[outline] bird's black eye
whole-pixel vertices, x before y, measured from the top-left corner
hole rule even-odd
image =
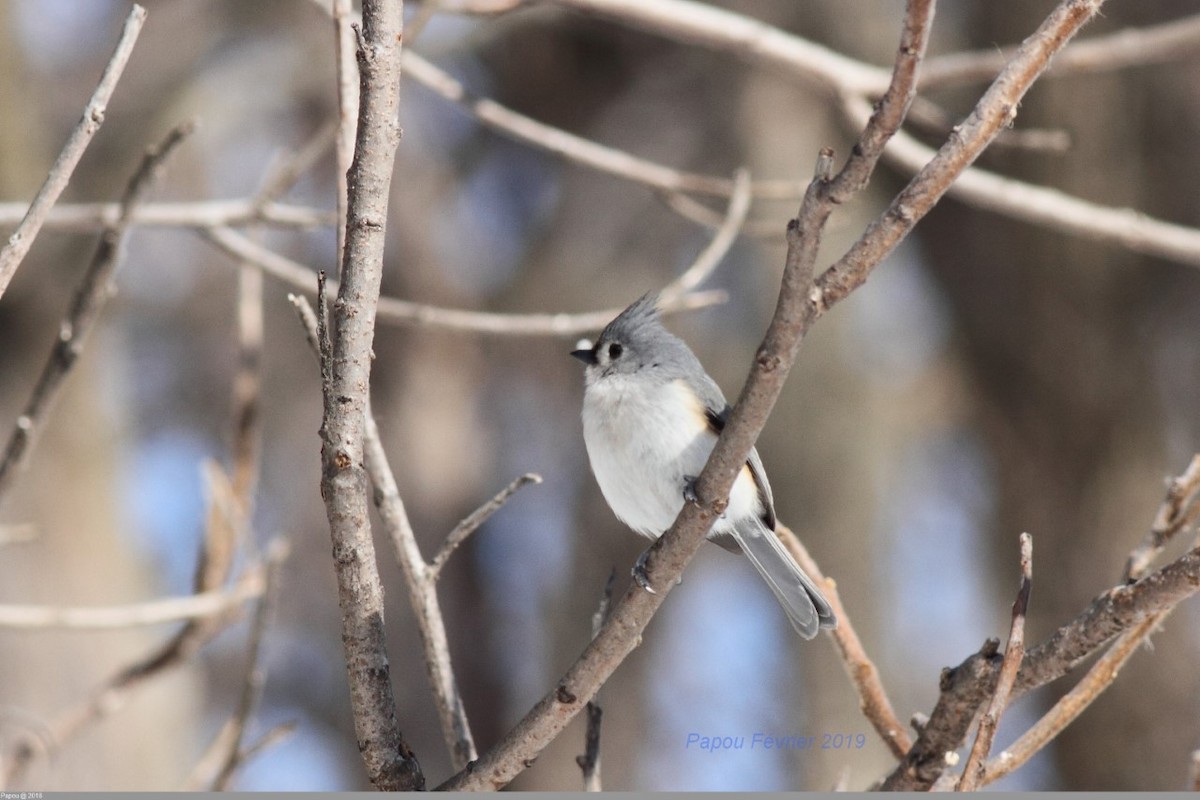
[[[614,360],[620,357],[623,351],[622,345],[618,343],[611,343],[608,348],[608,353],[610,360]]]

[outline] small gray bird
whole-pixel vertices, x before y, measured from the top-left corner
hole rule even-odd
[[[591,348],[570,353],[586,364],[582,420],[589,461],[603,495],[617,517],[639,534],[655,540],[671,526],[686,501],[695,500],[694,482],[706,462],[731,410],[717,384],[710,378],[686,343],[662,327],[657,308],[657,294],[645,294],[609,323]],[[726,511],[709,532],[708,538],[728,550],[744,552],[771,589],[801,636],[811,640],[821,628],[835,628],[837,620],[825,598],[784,547],[775,532],[776,521],[771,490],[757,450],[752,450],[733,486]],[[647,550],[638,561],[633,574],[639,585],[651,591],[643,569]]]

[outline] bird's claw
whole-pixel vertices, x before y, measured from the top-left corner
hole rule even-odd
[[[657,594],[656,590],[650,585],[649,577],[646,570],[646,564],[651,548],[647,548],[638,558],[631,572],[634,582],[640,587],[651,594]]]
[[[696,486],[697,476],[684,475],[683,497],[686,502],[699,505],[699,497],[696,491]]]

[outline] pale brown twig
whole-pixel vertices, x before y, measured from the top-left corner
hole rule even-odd
[[[1141,28],[1125,28],[1114,33],[1072,43],[1056,57],[1050,74],[1056,77],[1084,73],[1105,72],[1184,59],[1194,59],[1200,46],[1200,14]],[[1016,50],[1012,47],[970,52],[946,54],[930,60],[927,64],[919,86],[922,91],[967,82],[991,80]]]
[[[1032,538],[1027,532],[1020,535],[1020,587],[1012,608],[1012,618],[1008,642],[990,702],[979,723],[977,735],[956,788],[957,791],[972,791],[985,783],[985,760],[989,753],[1002,715],[1008,704],[1010,695],[1024,656],[1024,629],[1032,582]]]
[[[692,292],[705,282],[729,251],[739,234],[749,212],[751,183],[749,172],[740,168],[735,174],[733,182],[734,186],[724,218],[710,242],[686,270],[662,289],[659,295],[659,304],[668,304],[677,298]]]
[[[798,565],[819,584],[838,621],[837,627],[829,631],[836,645],[844,666],[858,694],[860,709],[896,758],[902,758],[912,744],[907,731],[896,714],[876,667],[867,654],[863,645],[840,598],[836,582],[826,577],[793,531],[781,524],[777,524],[777,532],[785,546],[796,560]]]
[[[52,751],[63,746],[93,723],[120,710],[140,688],[151,680],[186,662],[190,657],[235,619],[238,605],[232,605],[222,614],[209,613],[187,617],[188,623],[163,645],[155,649],[149,656],[117,672],[96,689],[83,703],[60,712],[47,726],[47,738],[52,744]],[[30,764],[37,754],[37,744],[27,738],[16,742],[0,764],[0,786],[10,785]],[[271,558],[286,558],[286,552],[268,553],[268,561],[249,570],[248,575],[258,574],[258,594],[264,589],[266,571],[272,568]],[[202,550],[210,548],[211,529],[206,535]],[[246,576],[238,585],[253,579]]]
[[[493,515],[503,507],[515,493],[523,487],[532,484],[540,484],[543,480],[539,474],[527,473],[515,479],[492,498],[463,519],[447,536],[441,547],[428,566],[428,576],[430,580],[436,581],[449,558],[458,547]]]
[[[66,187],[75,168],[91,140],[103,122],[108,103],[131,55],[146,16],[146,10],[136,3],[128,14],[114,53],[106,65],[96,89],[85,107],[82,117],[71,133],[66,144],[53,165],[45,181],[31,203],[21,223],[0,252],[0,298],[2,298],[16,270],[30,249],[48,213]]]
[[[207,228],[220,226],[241,227],[258,224],[281,228],[309,229],[336,224],[336,214],[325,210],[274,202],[256,208],[257,198],[242,199],[144,203],[130,214],[130,223],[137,226],[152,227]],[[122,214],[119,202],[103,203],[60,203],[50,211],[43,224],[45,230],[84,232],[115,224]],[[16,203],[0,203],[0,226],[14,224],[21,219],[27,207]]]
[[[277,600],[281,567],[290,547],[286,540],[280,538],[272,541],[268,546],[266,586],[257,606],[248,640],[248,654],[246,670],[237,707],[233,716],[227,724],[231,730],[229,736],[230,744],[220,768],[211,786],[211,791],[227,791],[234,775],[245,759],[252,756],[243,749],[243,743],[248,725],[258,708],[267,679],[267,670],[263,659],[265,635],[271,620]]]
[[[1025,43],[980,99],[971,113],[930,161],[923,166],[882,216],[873,222],[864,236],[817,280],[815,301],[823,307],[865,282],[869,267],[890,253],[900,241],[949,189],[999,132],[1012,123],[1020,100],[1049,64],[1051,58],[1098,10],[1104,0],[1066,0],[1058,5]]]
[[[121,202],[123,212],[114,223],[105,229],[89,264],[72,297],[71,304],[59,328],[59,335],[6,444],[0,463],[0,501],[24,466],[51,411],[66,377],[81,352],[85,340],[112,291],[111,282],[123,254],[123,244],[130,224],[129,216],[157,177],[163,163],[194,128],[192,122],[174,128],[160,145],[148,149],[126,187]]]
[[[383,592],[369,526],[368,503],[369,480],[364,465],[364,439],[374,328],[382,271],[390,182],[400,135],[398,116],[403,7],[401,0],[363,0],[362,29],[357,29],[360,100],[354,158],[348,179],[347,222],[342,271],[332,321],[332,352],[322,360],[324,406],[321,429],[321,491],[328,517],[342,619],[342,638],[356,734],[368,777],[376,789],[385,791],[418,790],[425,787],[421,768],[399,729],[385,640]]]
[[[334,26],[338,113],[335,144],[336,172],[336,237],[335,276],[340,276],[345,252],[348,192],[347,176],[354,156],[355,128],[359,115],[358,68],[355,52],[356,41],[353,28],[354,18],[350,0],[333,0],[330,10]]]
[[[706,195],[731,196],[734,187],[730,179],[678,170],[584,138],[535,120],[512,110],[490,99],[474,96],[457,80],[414,52],[406,49],[402,58],[406,74],[420,84],[458,105],[482,123],[502,134],[568,159],[575,163],[661,191],[694,193]],[[751,194],[758,198],[789,199],[799,196],[803,189],[801,184],[783,181],[770,181],[751,186]]]
[[[1115,208],[1086,201],[1057,190],[1031,184],[973,167],[963,173],[949,188],[949,195],[978,208],[1002,214],[1008,217],[1071,234],[1089,240],[1118,245],[1131,251],[1159,257],[1190,266],[1200,266],[1200,230],[1159,220],[1132,209]],[[907,172],[917,172],[935,155],[933,150],[902,132],[893,139],[884,156],[888,162]],[[843,97],[842,107],[848,119],[861,122],[870,112],[871,104],[861,98]]]
[[[1195,792],[1200,792],[1200,748],[1191,754],[1190,777],[1188,790]]]
[[[426,564],[421,554],[393,474],[383,449],[375,419],[368,404],[364,445],[365,465],[374,486],[374,501],[396,558],[405,576],[405,583],[417,622],[429,678],[443,733],[453,763],[459,770],[478,756],[451,662],[445,625],[437,595],[436,574],[431,566]],[[289,295],[302,323],[307,339],[315,351],[320,349],[319,315],[315,314],[305,298]]]
[[[720,212],[696,200],[689,195],[678,192],[661,192],[656,195],[666,206],[685,219],[712,229],[719,228],[725,218]],[[775,219],[765,217],[760,219],[746,220],[742,225],[741,233],[757,238],[784,241],[784,235]]]
[[[385,454],[374,417],[368,406],[365,436],[365,464],[375,489],[374,498],[385,532],[392,544],[394,556],[402,569],[424,650],[426,665],[445,740],[454,768],[463,769],[478,757],[462,698],[453,670],[445,626],[438,599],[436,583],[421,555],[393,474]]]
[[[1183,473],[1171,481],[1166,495],[1156,514],[1148,534],[1130,554],[1123,575],[1124,582],[1131,583],[1141,579],[1149,569],[1154,559],[1174,536],[1194,524],[1200,515],[1200,454],[1196,454]]]
[[[0,628],[35,630],[106,630],[165,624],[224,615],[248,601],[261,596],[264,588],[264,576],[261,570],[253,569],[248,571],[233,585],[186,596],[165,598],[125,605],[93,607],[44,606],[36,605],[0,605]]]
[[[424,325],[456,332],[520,337],[529,336],[575,336],[602,329],[621,309],[610,309],[578,313],[499,313],[445,308],[388,297],[380,297],[378,304],[378,321],[385,324]],[[269,275],[307,293],[312,291],[314,270],[258,244],[231,229],[218,227],[203,232],[208,240],[241,262],[251,263]],[[708,307],[724,301],[727,295],[721,289],[673,295],[662,309],[665,313]],[[338,284],[331,282],[330,291],[337,291]]]

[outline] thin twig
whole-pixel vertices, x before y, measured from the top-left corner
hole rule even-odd
[[[965,171],[950,187],[949,196],[978,208],[1089,240],[1117,245],[1131,251],[1159,257],[1190,266],[1200,266],[1200,230],[1156,219],[1133,209],[1112,207],[1086,201],[1058,190],[1030,184],[974,167]],[[902,132],[894,137],[884,156],[885,160],[906,172],[915,173],[934,157],[934,151]],[[872,105],[861,98],[844,97],[841,105],[848,120],[857,121],[866,119]]]
[[[711,229],[718,229],[727,218],[718,211],[696,200],[689,195],[678,192],[661,192],[656,195],[665,205],[683,218]],[[747,220],[742,224],[741,233],[750,236],[761,239],[784,241],[784,236],[778,224],[778,219],[764,217],[760,219]]]
[[[582,772],[583,788],[585,792],[602,792],[600,744],[603,712],[598,700],[594,698],[587,703],[586,710],[585,752],[575,759]],[[599,605],[592,618],[592,639],[596,637],[607,618],[611,604],[616,575],[615,567],[611,570],[605,585]]]
[[[745,221],[750,207],[751,197],[750,192],[751,182],[749,172],[743,168],[734,173],[734,186],[725,216],[712,239],[687,270],[660,291],[659,303],[669,302],[675,297],[692,292],[705,282],[730,250]]]
[[[1044,715],[1009,747],[987,762],[979,778],[979,786],[988,785],[1014,771],[1026,763],[1077,718],[1116,678],[1122,666],[1159,625],[1170,611],[1151,615],[1122,635],[1090,669],[1087,674]]]
[[[266,750],[279,744],[291,737],[299,727],[299,723],[295,721],[286,721],[273,726],[239,754],[238,763],[238,769]]]
[[[1200,15],[1192,15],[1160,24],[1138,28],[1124,28],[1114,33],[1072,43],[1056,57],[1050,74],[1056,77],[1085,73],[1107,72],[1180,60],[1194,59],[1200,44]],[[1016,51],[1012,46],[972,52],[947,54],[931,60],[927,63],[919,88],[923,91],[935,88],[971,82],[991,80]]]
[[[444,621],[437,596],[435,576],[422,557],[392,471],[383,449],[375,419],[368,404],[364,446],[365,464],[374,486],[374,501],[384,528],[392,544],[394,555],[404,573],[410,601],[418,623],[429,678],[444,736],[452,762],[458,770],[466,766],[478,756],[451,662]],[[317,352],[320,348],[319,318],[305,298],[289,294],[289,299],[297,311],[310,346]]]
[[[261,596],[265,585],[264,576],[260,570],[249,570],[232,586],[181,597],[164,598],[133,604],[99,607],[77,607],[22,605],[0,605],[0,628],[38,630],[106,630],[166,624],[223,615],[247,602]]]
[[[737,57],[814,83],[830,91],[872,96],[882,95],[890,80],[889,70],[861,62],[817,44],[790,34],[759,20],[692,0],[553,0],[557,4],[711,50],[729,52]]]
[[[1117,586],[1100,594],[1079,614],[1042,643],[1027,652],[1013,689],[1014,698],[1061,677],[1113,639],[1142,624],[1151,616],[1166,612],[1200,591],[1200,548],[1196,548],[1132,585]],[[986,648],[955,667],[943,671],[939,699],[912,749],[899,766],[883,780],[882,787],[888,790],[910,790],[928,788],[938,779],[945,767],[944,754],[957,749],[964,740],[971,722],[990,694],[998,675],[999,666],[995,648]]]
[[[118,671],[101,685],[82,703],[59,713],[47,726],[48,738],[54,749],[60,748],[92,724],[120,710],[140,688],[153,679],[184,663],[205,644],[237,618],[235,605],[221,615],[193,616],[188,618],[188,624],[164,644],[139,661]],[[0,764],[0,786],[10,785],[32,762],[38,751],[37,743],[24,738],[15,743]],[[265,572],[272,567],[269,561],[251,568],[250,574],[259,573],[259,579],[265,586]],[[283,558],[287,554],[278,552],[267,556]]]
[[[474,96],[456,79],[411,50],[403,53],[403,65],[409,77],[448,100],[452,101],[485,125],[506,136],[558,155],[573,162],[659,191],[692,193],[719,196],[731,196],[734,186],[730,179],[679,170],[584,138],[527,117],[490,99]],[[802,184],[784,181],[770,181],[751,186],[751,194],[757,198],[790,199],[799,196],[803,189]]]
[[[567,313],[498,313],[444,308],[388,297],[380,297],[377,318],[381,324],[419,325],[466,333],[522,337],[531,336],[577,336],[603,328],[621,309],[617,308],[573,314]],[[220,227],[203,232],[207,239],[239,261],[251,263],[269,275],[305,293],[312,293],[314,270],[258,244],[231,229]],[[727,296],[723,290],[708,290],[673,296],[662,310],[668,313],[707,307],[724,302]],[[330,282],[330,291],[337,292],[339,288],[337,282]]]
[[[919,68],[926,52],[936,5],[935,0],[908,0],[892,76],[886,91],[875,105],[844,167],[828,186],[827,193],[832,202],[840,204],[865,187],[887,143],[900,128],[916,95],[916,84]]]
[[[429,565],[428,572],[430,579],[436,581],[449,558],[458,547],[493,515],[503,507],[515,493],[525,486],[532,484],[540,484],[543,480],[539,474],[527,473],[515,479],[492,498],[461,521],[448,535],[442,546]]]
[[[281,567],[289,549],[289,544],[285,539],[277,538],[268,545],[266,587],[256,609],[249,636],[247,666],[237,707],[229,724],[232,730],[230,747],[211,787],[211,791],[227,791],[235,773],[245,758],[249,757],[243,749],[243,741],[250,721],[258,709],[267,678],[267,670],[263,659],[265,635],[272,618],[277,599]]]
[[[884,258],[947,191],[1000,131],[1012,123],[1021,99],[1047,67],[1051,58],[1087,22],[1098,12],[1103,0],[1063,0],[1026,41],[977,103],[974,109],[929,162],[924,165],[879,219],[873,222],[864,236],[818,280],[818,302],[823,305],[838,299],[865,281],[868,271],[865,267]]]
[[[1012,608],[1012,619],[1008,641],[995,688],[990,702],[980,721],[976,738],[957,786],[957,791],[972,791],[985,783],[985,760],[989,753],[1002,715],[1008,704],[1010,695],[1024,656],[1024,630],[1032,583],[1032,538],[1027,532],[1020,535],[1020,587]]]
[[[1063,154],[1071,148],[1071,137],[1067,131],[1059,129],[1014,129],[1005,130],[998,134],[991,147],[994,152],[1001,149],[1019,150],[1052,154]],[[924,129],[927,133],[943,138],[951,132],[958,120],[941,106],[925,97],[915,97],[906,120],[909,129]]]
[[[1153,561],[1171,539],[1180,532],[1186,530],[1200,518],[1200,454],[1196,454],[1183,473],[1171,481],[1166,495],[1156,514],[1148,534],[1129,556],[1123,575],[1124,582],[1131,583],[1140,580],[1148,571]]]
[[[885,70],[856,61],[754,19],[687,0],[555,0],[558,4],[580,9],[675,39],[733,53],[737,56],[821,84],[835,97],[854,127],[861,127],[873,112],[870,98],[882,95],[889,79]],[[971,167],[951,187],[952,196],[977,207],[1095,241],[1100,241],[1191,266],[1200,266],[1200,230],[1157,220],[1137,211],[1094,204],[1059,191],[1035,186]],[[1122,66],[1156,60],[1144,43],[1162,44],[1171,58],[1189,51],[1197,22],[1189,17],[1172,32],[1165,27],[1144,29],[1145,40],[1134,36],[1118,44],[1128,60]],[[884,156],[908,172],[917,172],[933,158],[934,152],[911,137],[899,132],[893,139]],[[1054,60],[1055,75],[1071,71],[1063,67],[1065,54],[1083,51],[1079,64],[1090,61],[1099,66],[1105,52],[1122,33],[1067,45]],[[924,86],[928,67],[956,72],[960,69],[951,63],[956,54],[928,59],[917,86]],[[777,183],[754,187],[755,197],[798,191]],[[1009,121],[993,134],[998,138],[1010,137]],[[526,139],[536,146],[546,146],[537,134]],[[987,67],[994,76],[999,65]]]
[[[137,226],[150,227],[207,228],[220,226],[239,227],[260,224],[280,228],[309,229],[334,225],[337,221],[334,213],[323,209],[273,202],[257,208],[258,198],[192,201],[144,203],[130,215],[130,223]],[[121,205],[115,202],[99,203],[60,203],[51,210],[43,224],[43,229],[76,232],[86,232],[114,224],[121,215]],[[26,205],[14,203],[0,203],[0,226],[15,224],[21,219],[27,209]]]
[[[427,669],[445,741],[455,769],[463,769],[477,758],[477,752],[460,690],[453,670],[444,620],[437,595],[437,587],[430,570],[423,560],[392,471],[383,448],[374,416],[368,405],[365,435],[365,464],[374,487],[374,499],[385,531],[392,545],[394,555],[404,573],[410,601],[417,620]]]
[[[128,14],[114,53],[105,67],[98,85],[84,110],[82,117],[71,133],[66,144],[53,165],[45,181],[30,205],[21,223],[0,252],[0,298],[2,298],[16,270],[30,249],[48,213],[68,183],[75,168],[91,140],[103,122],[108,103],[131,55],[146,17],[146,10],[136,3]]]
[[[41,429],[45,425],[65,379],[80,353],[87,336],[112,292],[112,279],[123,255],[123,245],[129,226],[130,214],[156,179],[163,163],[195,127],[191,122],[175,127],[159,145],[148,150],[126,186],[121,202],[123,212],[114,223],[106,228],[88,266],[73,295],[70,306],[59,328],[59,335],[7,442],[0,464],[0,501],[26,464]]]
[[[826,577],[793,531],[781,524],[777,524],[777,532],[785,546],[796,560],[799,566],[819,584],[838,621],[837,627],[829,631],[836,644],[841,659],[859,697],[860,709],[896,758],[902,758],[912,744],[906,728],[897,716],[875,665],[868,655],[841,601],[836,582]]]
[[[255,208],[262,210],[276,203],[300,181],[317,163],[335,141],[337,133],[336,121],[327,121],[295,149],[283,151],[269,168],[252,202]]]
[[[353,160],[355,143],[355,129],[359,116],[359,84],[358,65],[355,57],[356,39],[353,28],[354,18],[350,0],[333,0],[330,9],[334,25],[338,115],[335,145],[336,172],[336,255],[334,275],[340,277],[345,253],[345,241],[347,224],[348,174]]]

